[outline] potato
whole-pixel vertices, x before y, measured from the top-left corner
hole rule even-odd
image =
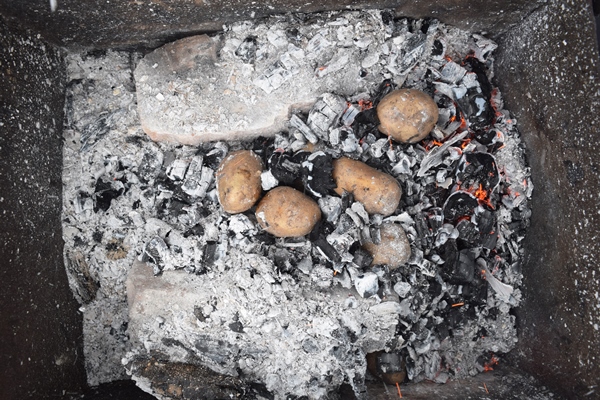
[[[321,219],[321,212],[317,203],[309,197],[297,190],[290,187],[280,186],[269,191],[258,204],[256,211],[257,222],[269,233],[278,237],[296,237],[303,236],[311,232],[316,223]]]
[[[376,109],[380,124],[378,128],[381,132],[391,137],[400,142],[407,143],[415,143],[426,137],[431,131],[438,121],[439,111],[437,106],[433,99],[422,91],[411,89],[400,89],[392,92],[387,95],[381,100]]]
[[[381,214],[385,216],[391,215],[397,209],[402,193],[402,191],[396,179],[389,175],[373,168],[362,162],[343,157],[333,162],[333,171],[332,176],[337,186],[334,190],[340,195],[345,191],[353,194],[355,199],[363,204],[366,211],[370,214]]]
[[[251,208],[258,200],[262,194],[261,179],[261,173],[263,169],[263,164],[260,158],[254,152],[247,150],[243,150],[228,154],[218,167],[216,174],[216,183],[219,201],[225,212],[233,214],[243,212]]]
[[[388,266],[391,271],[405,264],[409,259],[411,255],[411,250],[409,241],[401,225],[393,223],[385,223],[380,226],[381,240],[380,244],[369,243],[362,247],[369,252],[373,257],[373,261],[371,265],[378,265],[383,264]]]

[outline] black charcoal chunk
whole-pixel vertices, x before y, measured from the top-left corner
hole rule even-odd
[[[280,182],[285,185],[292,185],[295,181],[301,177],[302,162],[311,154],[307,152],[299,152],[294,154],[279,152],[274,152],[268,160],[268,167],[274,177]]]
[[[460,182],[462,187],[476,189],[480,187],[484,190],[490,190],[496,187],[500,180],[500,176],[495,158],[492,154],[478,152],[464,154],[458,164],[456,172],[456,180]]]
[[[208,241],[205,246],[204,248],[203,257],[202,263],[207,267],[211,267],[213,266],[216,259],[216,253],[218,244],[216,242],[212,241]]]
[[[302,177],[305,188],[317,197],[321,197],[330,193],[336,186],[332,176],[333,167],[332,162],[333,161],[332,156],[321,151],[310,154],[302,164]]]
[[[487,210],[485,210],[477,215],[478,226],[481,236],[481,240],[482,246],[486,249],[495,249],[498,238],[497,226],[496,225],[497,221],[495,213]]]
[[[463,217],[469,217],[473,215],[474,211],[478,206],[478,199],[469,192],[461,191],[457,191],[448,197],[444,205],[444,218],[450,222],[455,223]]]
[[[459,238],[462,243],[467,246],[471,247],[479,245],[481,241],[481,237],[480,232],[477,226],[469,220],[466,219],[459,221],[456,227],[459,233]]]
[[[187,238],[191,236],[195,236],[200,237],[204,235],[204,228],[201,224],[197,224],[195,225],[184,232],[183,235],[184,238]]]
[[[371,265],[373,261],[373,257],[368,251],[364,249],[359,247],[359,248],[355,250],[352,254],[353,254],[353,263],[357,265],[358,267],[362,268],[366,268]]]
[[[113,188],[112,182],[105,182],[101,179],[98,179],[96,183],[94,196],[95,200],[94,208],[94,212],[98,212],[99,210],[106,211],[110,208],[112,200],[116,199],[124,192],[124,188],[117,189]]]
[[[235,52],[235,55],[239,57],[244,63],[249,64],[254,62],[256,57],[257,45],[257,38],[254,36],[248,36],[238,47]]]
[[[169,250],[167,245],[162,238],[156,236],[146,243],[143,250],[141,260],[142,262],[146,262],[150,261],[153,265],[154,273],[155,275],[159,275],[165,267],[167,259],[169,255]]]
[[[467,284],[472,282],[475,276],[475,252],[471,249],[459,251],[455,259],[451,260],[452,264],[448,265],[448,261],[445,263],[444,272],[449,282],[453,284]]]

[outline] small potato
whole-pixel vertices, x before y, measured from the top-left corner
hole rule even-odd
[[[377,107],[377,113],[380,123],[378,129],[383,133],[391,137],[400,142],[407,143],[415,143],[426,137],[431,131],[438,121],[439,113],[438,107],[432,98],[423,92],[415,89],[400,89],[392,92],[385,96],[380,102]]]
[[[399,204],[402,193],[402,191],[396,179],[389,175],[373,168],[362,162],[343,157],[333,162],[333,171],[332,176],[337,186],[334,190],[340,195],[345,191],[353,194],[355,199],[363,204],[366,211],[370,214],[381,214],[385,216],[391,215],[395,211]]]
[[[269,191],[258,204],[256,211],[257,222],[269,233],[278,237],[296,237],[303,236],[311,232],[316,223],[321,219],[321,212],[317,203],[309,197],[297,190],[290,187],[280,186]]]
[[[381,225],[380,231],[381,235],[381,241],[378,245],[370,243],[363,246],[373,257],[372,265],[386,264],[392,270],[404,265],[409,259],[411,255],[411,250],[409,241],[404,230],[401,225],[393,223],[386,223]]]
[[[243,212],[251,208],[258,200],[262,194],[261,179],[261,175],[263,168],[263,164],[260,158],[253,151],[246,150],[229,153],[221,163],[216,173],[216,182],[219,201],[225,212],[233,214]]]

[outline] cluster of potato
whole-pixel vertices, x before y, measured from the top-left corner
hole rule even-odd
[[[296,189],[281,186],[269,191],[260,201],[256,209],[257,221],[266,231],[278,237],[296,237],[308,234],[321,218],[321,210],[315,201]],[[249,149],[230,153],[222,162],[216,172],[216,180],[219,202],[225,211],[232,214],[246,211],[253,207],[262,197],[261,174],[264,168],[261,158]]]
[[[333,178],[337,186],[335,190],[340,196],[345,192],[353,193],[355,199],[363,204],[367,212],[371,214],[391,215],[397,209],[402,193],[401,188],[395,179],[391,176],[368,166],[362,162],[343,157],[333,162]],[[268,192],[257,205],[256,213],[258,222],[268,232],[279,237],[289,237],[302,236],[309,233],[321,217],[320,208],[314,200],[297,190],[289,187],[278,187]],[[243,150],[228,154],[216,171],[216,181],[219,201],[225,211],[232,214],[247,211],[257,203],[262,196],[261,175],[264,167],[260,158],[253,151]]]
[[[230,153],[223,161],[216,172],[217,191],[220,203],[225,211],[233,214],[249,210],[258,202],[256,209],[257,221],[264,230],[278,237],[297,237],[309,234],[322,216],[318,205],[313,199],[299,191],[290,187],[283,186],[272,189],[262,198],[261,174],[264,168],[262,161],[254,152],[247,150]],[[381,132],[400,142],[414,143],[426,137],[437,122],[438,116],[437,104],[430,97],[421,91],[409,89],[400,89],[390,93],[381,100],[376,109],[380,124],[378,128]],[[345,192],[352,193],[355,199],[363,204],[367,213],[388,216],[395,212],[399,204],[402,191],[396,179],[359,161],[344,157],[333,162],[333,178],[336,185],[335,191],[339,196]],[[389,223],[381,226],[381,244],[368,244],[364,246],[373,256],[373,264],[385,264],[394,269],[406,263],[410,255],[410,246],[405,233],[400,225]]]

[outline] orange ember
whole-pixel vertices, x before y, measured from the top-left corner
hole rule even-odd
[[[372,101],[363,99],[358,100],[358,104],[362,112],[363,111],[369,109],[370,109],[374,106],[373,105]]]
[[[486,362],[483,367],[485,372],[493,371],[493,366],[498,364],[499,360],[495,355],[492,355],[492,356],[489,362]]]

